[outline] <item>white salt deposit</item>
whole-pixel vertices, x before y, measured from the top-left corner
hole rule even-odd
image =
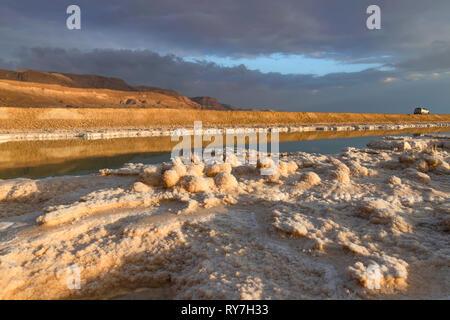
[[[80,177],[61,177],[38,180],[20,179],[0,181],[0,299],[106,298],[144,288],[150,298],[207,299],[288,299],[428,298],[446,299],[450,291],[449,267],[450,263],[450,191],[448,138],[443,137],[397,138],[386,137],[368,144],[374,149],[347,148],[340,153],[332,156],[298,152],[284,155],[277,172],[271,177],[261,176],[256,167],[239,163],[230,157],[227,164],[183,164],[178,161],[157,165],[129,164],[119,170],[102,170],[99,175]],[[74,266],[80,269],[80,289],[73,290],[67,286],[68,268]],[[258,168],[270,166],[271,159],[258,162]]]

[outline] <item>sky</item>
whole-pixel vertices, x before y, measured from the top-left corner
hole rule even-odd
[[[29,69],[57,72],[91,74],[122,78],[131,85],[147,85],[173,89],[187,96],[214,96],[224,103],[247,108],[293,111],[410,113],[417,106],[428,106],[433,113],[450,113],[450,1],[446,0],[302,0],[221,0],[88,0],[1,0],[0,5],[0,68],[16,70]],[[70,30],[66,27],[67,7],[74,4],[81,8],[81,30]],[[378,5],[381,10],[381,30],[369,30],[366,25],[367,9],[371,5]]]

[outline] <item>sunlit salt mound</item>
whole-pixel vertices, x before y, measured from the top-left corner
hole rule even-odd
[[[210,178],[206,178],[201,176],[187,175],[184,179],[182,183],[183,187],[189,192],[193,193],[200,192],[204,192],[211,189],[211,188],[214,184],[214,180]]]
[[[206,167],[206,175],[209,177],[214,177],[218,174],[223,172],[228,173],[230,173],[232,169],[232,168],[231,164],[227,163],[222,163],[218,164],[213,164]]]
[[[214,181],[218,188],[222,191],[228,191],[233,189],[237,187],[238,183],[235,177],[231,174],[227,172],[219,172],[215,177]]]
[[[301,181],[305,182],[307,184],[312,186],[317,185],[321,183],[321,178],[314,172],[306,172],[301,175]]]
[[[350,182],[350,169],[344,164],[342,164],[337,166],[331,172],[331,177],[335,180],[339,182]]]
[[[106,298],[129,293],[143,292],[154,298],[193,299],[361,299],[396,298],[444,299],[448,297],[447,267],[450,255],[447,249],[450,227],[449,150],[444,137],[386,138],[370,144],[385,148],[347,148],[334,155],[309,154],[301,152],[280,154],[278,166],[276,158],[258,154],[253,165],[228,156],[228,163],[203,162],[196,158],[186,164],[178,159],[157,165],[127,164],[121,169],[102,169],[98,175],[76,177],[57,177],[37,180],[23,179],[0,181],[0,294],[0,299]],[[73,269],[81,271],[80,289],[72,290],[66,286]],[[407,141],[411,149],[397,148]],[[250,159],[250,151],[243,158]]]
[[[178,171],[174,169],[170,169],[170,170],[165,171],[163,175],[162,176],[162,180],[163,182],[165,187],[170,188],[174,186],[179,182],[181,177],[184,177]]]

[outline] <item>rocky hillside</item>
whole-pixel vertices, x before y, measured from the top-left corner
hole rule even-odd
[[[111,78],[95,75],[61,74],[63,73],[46,72],[34,70],[22,70],[16,71],[0,70],[0,79],[11,80],[44,84],[52,84],[75,88],[107,89],[125,91],[134,91],[133,87],[128,85],[124,80],[117,78]]]
[[[128,107],[161,108],[204,109],[215,110],[236,110],[239,108],[219,103],[215,98],[207,97],[188,98],[173,90],[149,86],[131,86],[121,79],[92,75],[67,74],[32,70],[25,70],[13,71],[0,69],[0,106],[27,107],[117,107],[130,106]]]
[[[201,96],[199,97],[191,97],[190,99],[195,102],[196,102],[202,106],[202,109],[215,110],[242,110],[242,109],[229,105],[223,104],[218,102],[216,98],[205,96]]]

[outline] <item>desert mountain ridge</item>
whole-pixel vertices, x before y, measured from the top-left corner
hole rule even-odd
[[[219,110],[246,110],[218,102],[216,98],[204,96],[190,98],[170,89],[148,86],[131,86],[122,79],[90,74],[78,74],[49,72],[27,69],[15,71],[0,69],[0,106],[27,107],[125,107],[164,108]]]

